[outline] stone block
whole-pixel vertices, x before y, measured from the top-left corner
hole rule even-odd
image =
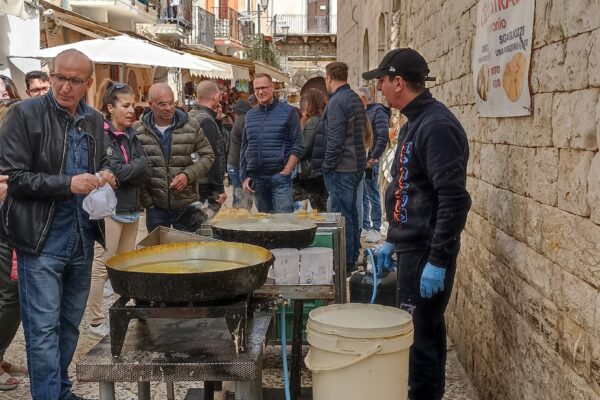
[[[563,79],[565,81],[563,86],[565,90],[578,90],[587,88],[589,80],[588,75],[588,62],[592,45],[591,39],[591,34],[585,33],[568,39],[566,47],[565,67],[566,75]]]
[[[482,161],[481,166],[481,179],[493,185],[505,188],[509,186],[507,185],[508,167],[508,146],[504,145],[482,144],[480,160]]]
[[[539,204],[539,211],[536,217],[539,221],[537,228],[541,231],[540,252],[569,272],[596,288],[600,287],[600,248],[598,240],[600,236],[600,227],[588,219],[551,207]],[[531,227],[534,222],[532,218],[529,218],[532,214],[526,214],[530,220],[527,222]]]
[[[573,0],[569,2],[555,1],[552,3],[563,3],[562,11],[560,11],[563,17],[562,22],[563,31],[566,37],[571,37],[584,32],[588,32],[600,28],[600,18],[597,17],[600,15],[600,3],[595,0]]]
[[[588,205],[590,209],[591,213],[591,220],[596,223],[600,225],[600,153],[596,153],[594,157],[590,166],[589,172],[587,178],[587,184],[588,188],[587,197]]]
[[[493,234],[480,236],[481,240],[487,242],[488,237],[493,235],[493,241],[494,247],[492,250],[498,259],[523,279],[545,298],[553,302],[557,307],[561,307],[562,301],[562,273],[560,267],[542,255],[533,250],[524,243],[517,240],[500,230],[495,229]],[[473,232],[480,232],[479,230],[473,229]],[[482,218],[472,218],[477,221]],[[478,227],[482,225],[481,222]]]
[[[557,42],[545,46],[533,51],[532,53],[530,75],[530,86],[533,93],[544,93],[560,91],[564,90],[565,70],[566,46],[565,42]]]
[[[535,149],[533,148],[520,147],[516,146],[508,146],[508,153],[507,166],[508,172],[507,189],[518,194],[524,194],[528,181],[527,174],[529,170],[529,164],[534,157],[535,153]]]
[[[559,164],[559,153],[558,149],[552,148],[540,148],[535,149],[534,157],[528,165],[527,180],[527,184],[524,190],[524,195],[541,202],[550,205],[555,206],[557,203],[558,187],[557,189],[559,172],[557,167]]]
[[[598,400],[599,395],[586,380],[586,379],[575,372],[569,366],[565,366],[563,374],[560,378],[560,384],[561,391],[556,394],[556,399],[565,400]]]
[[[600,395],[600,336],[589,336],[590,347],[591,351],[590,362],[590,379],[592,388]]]
[[[600,332],[600,328],[596,327],[596,312],[600,295],[600,291],[571,273],[563,270],[562,287],[563,302],[562,307],[567,316],[579,325],[585,330],[592,333]]]
[[[558,93],[554,95],[553,104],[554,113],[552,119],[553,142],[555,147],[589,150],[595,150],[598,148],[596,135],[597,131],[596,120],[596,109],[599,97],[599,89],[593,88],[569,93]]]
[[[562,29],[559,18],[554,18],[551,12],[553,0],[536,0],[536,10],[534,18],[533,43],[533,49],[537,49],[546,45],[549,43],[557,41],[562,38]]]
[[[590,40],[591,47],[590,47],[588,67],[589,81],[589,85],[596,87],[600,86],[600,29],[594,30],[591,35]]]
[[[552,146],[552,116],[553,94],[549,93],[542,93],[544,94],[532,95],[533,120],[531,125],[524,124],[524,131],[519,130],[520,125],[517,126],[517,143],[521,145],[533,147],[543,147]]]
[[[561,319],[560,337],[558,343],[558,347],[560,355],[573,370],[582,376],[586,376],[589,370],[590,354],[589,341],[588,332],[564,313]]]
[[[590,209],[587,198],[588,187],[587,183],[594,152],[577,150],[561,149],[560,152],[559,175],[558,186],[558,207],[563,210],[568,211],[581,216],[590,216]]]

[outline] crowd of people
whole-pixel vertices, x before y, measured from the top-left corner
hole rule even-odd
[[[254,95],[224,101],[223,90],[213,81],[202,81],[195,86],[195,102],[188,108],[177,107],[174,93],[166,83],[156,83],[149,88],[147,109],[138,110],[133,89],[124,83],[107,80],[101,84],[94,109],[83,100],[93,81],[93,63],[81,51],[65,50],[53,60],[51,75],[36,70],[26,75],[28,100],[22,101],[12,80],[0,75],[0,183],[0,327],[0,391],[16,388],[22,375],[28,374],[33,400],[81,400],[72,392],[68,371],[79,337],[79,326],[87,304],[90,317],[88,333],[103,338],[109,331],[103,312],[103,287],[108,278],[105,263],[111,256],[134,248],[141,212],[145,211],[147,232],[161,226],[192,232],[218,212],[227,199],[224,183],[227,176],[233,187],[233,206],[266,213],[293,213],[295,202],[308,200],[313,209],[341,213],[345,220],[346,272],[357,270],[361,235],[373,243],[381,241],[382,205],[378,189],[379,161],[387,146],[390,108],[375,101],[374,92],[366,87],[352,89],[348,83],[348,66],[340,61],[328,64],[325,75],[326,92],[311,88],[302,95],[300,110],[276,97],[272,77],[258,72],[252,80]],[[429,70],[424,59],[413,49],[398,49],[387,54],[378,68],[362,75],[367,80],[374,79],[388,104],[402,112],[409,120],[401,129],[391,172],[393,179],[384,197],[388,229],[386,241],[376,248],[378,269],[390,269],[395,254],[398,277],[398,306],[412,313],[416,339],[411,349],[409,382],[411,399],[441,399],[444,391],[445,340],[444,311],[450,295],[462,230],[471,201],[465,188],[468,147],[465,132],[455,117],[424,88]],[[118,198],[114,216],[92,221],[83,207],[83,199],[94,190],[109,184]],[[25,337],[28,368],[9,363],[2,358],[22,320]]]

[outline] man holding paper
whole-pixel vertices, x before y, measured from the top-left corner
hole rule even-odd
[[[91,191],[108,183],[114,188],[116,183],[114,175],[107,170],[102,116],[82,101],[92,83],[93,65],[88,57],[76,50],[65,50],[54,59],[51,77],[51,90],[45,96],[23,101],[12,106],[7,112],[0,128],[0,172],[9,176],[7,198],[0,208],[0,236],[17,250],[21,311],[25,338],[32,400],[75,400],[80,398],[72,393],[68,371],[79,337],[78,327],[84,312],[89,290],[94,240],[104,243],[103,224],[99,221],[91,221],[87,212],[83,210],[83,200]]]

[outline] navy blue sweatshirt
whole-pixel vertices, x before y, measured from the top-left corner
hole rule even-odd
[[[367,104],[366,111],[367,115],[370,119],[373,132],[373,142],[367,158],[370,159],[379,159],[385,150],[389,139],[389,130],[388,126],[391,113],[390,108],[378,103]]]
[[[387,219],[390,224],[388,231],[387,241],[394,244],[397,251],[406,251],[430,249],[429,262],[439,267],[446,267],[451,259],[456,255],[460,244],[460,235],[465,225],[467,216],[471,203],[470,197],[466,189],[466,167],[469,154],[467,138],[462,126],[452,113],[441,103],[433,98],[430,92],[426,91],[417,97],[401,111],[409,119],[401,129],[392,169],[392,181],[387,189],[385,198]]]

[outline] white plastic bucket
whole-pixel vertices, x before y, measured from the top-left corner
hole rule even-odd
[[[413,341],[413,330],[411,314],[396,308],[371,304],[348,303],[331,305],[319,308],[310,312],[307,325],[307,340],[311,346],[305,360],[306,366],[312,371],[313,393],[313,400],[331,400],[335,399],[354,400],[376,399],[381,400],[406,400],[408,390],[408,369],[409,349]]]

